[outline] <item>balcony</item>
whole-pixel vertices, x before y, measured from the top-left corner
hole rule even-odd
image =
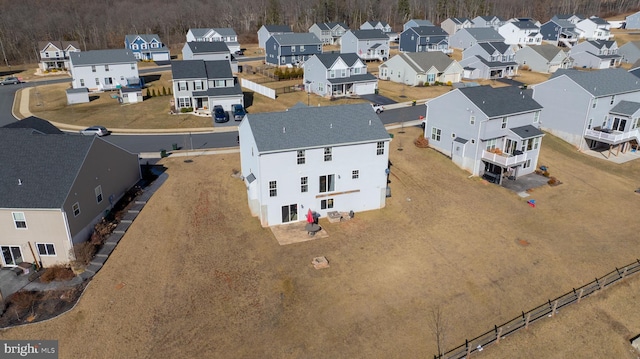
[[[525,163],[528,158],[527,153],[525,153],[518,155],[510,155],[502,152],[496,153],[483,150],[482,159],[489,162],[500,166],[504,168],[516,166]]]
[[[599,127],[595,127],[592,129],[587,129],[585,132],[585,138],[595,140],[612,145],[616,145],[627,141],[633,139],[637,139],[640,143],[640,133],[638,129],[633,130],[628,132],[624,132],[607,129],[604,129]]]

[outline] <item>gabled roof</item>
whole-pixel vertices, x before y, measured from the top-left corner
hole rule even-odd
[[[293,32],[290,26],[288,25],[263,25],[263,26],[267,31],[271,33],[276,32],[281,32],[286,33]]]
[[[364,23],[367,24],[367,23],[373,27],[375,27],[379,24],[383,27],[388,27],[389,25],[389,24],[383,21],[368,21]]]
[[[619,114],[628,116],[632,116],[633,115],[640,110],[640,103],[630,101],[622,100],[612,108],[609,112],[613,114]]]
[[[453,17],[448,19],[452,20],[454,23],[458,24],[462,24],[466,22],[472,22],[469,18],[463,17]]]
[[[140,37],[144,42],[149,43],[155,40],[160,43],[161,41],[158,35],[156,34],[135,34],[133,35],[129,34],[131,35],[126,35],[125,38],[128,43],[130,43],[134,42],[137,37]]]
[[[584,16],[576,14],[558,14],[554,15],[554,18],[563,20],[567,20],[570,18],[575,16],[576,17],[580,19],[584,19]]]
[[[7,124],[3,128],[14,128],[32,129],[43,134],[65,134],[54,125],[52,125],[49,121],[33,116],[26,117],[27,118]]]
[[[45,50],[48,45],[51,44],[56,47],[60,50],[64,50],[71,46],[77,49],[79,49],[79,45],[77,41],[39,41],[38,43],[38,47],[40,51],[41,51]]]
[[[206,41],[202,42],[197,42],[187,42],[186,44],[189,48],[194,54],[219,53],[231,53],[226,43],[222,41],[216,41],[210,42]]]
[[[3,165],[0,181],[0,208],[62,208],[65,200],[72,187],[75,180],[94,141],[103,141],[95,136],[65,135],[46,135],[36,132],[32,129],[14,129],[0,128],[0,161]]]
[[[492,21],[496,20],[501,21],[505,21],[505,20],[497,16],[477,16],[486,21]]]
[[[587,43],[598,49],[606,48],[610,48],[615,44],[617,47],[617,42],[612,40],[587,40],[589,41],[584,41],[583,43]]]
[[[233,78],[230,64],[228,60],[215,60],[211,61],[197,60],[183,60],[179,61],[171,61],[172,78],[175,80],[180,79],[228,79]]]
[[[596,24],[599,25],[608,25],[609,23],[609,22],[599,17],[595,16],[594,16],[584,20],[590,20]]]
[[[210,87],[206,90],[200,91],[194,91],[193,94],[194,97],[200,97],[204,96],[211,97],[226,97],[235,95],[242,96],[242,91],[241,87],[239,83],[235,83],[233,87]]]
[[[351,32],[357,39],[362,40],[389,40],[389,37],[379,29],[370,29],[366,30],[350,30]]]
[[[284,112],[248,114],[246,118],[254,136],[257,148],[260,153],[353,144],[381,141],[388,141],[390,138],[380,119],[368,103],[349,105],[296,108],[292,108]]]
[[[422,36],[449,36],[449,34],[440,27],[438,26],[420,26],[416,27],[412,27],[406,30],[407,31],[412,31],[416,33],[417,35]]]
[[[435,67],[441,73],[455,61],[440,51],[433,51],[431,52],[400,53],[397,55],[419,72],[427,72],[431,67]]]
[[[527,139],[544,135],[542,131],[535,127],[531,125],[527,125],[519,127],[511,128],[509,130],[516,134],[519,138],[523,139]]]
[[[338,59],[342,59],[345,63],[349,67],[353,66],[356,62],[360,60],[359,56],[354,53],[325,53],[321,54],[314,55],[328,70]]]
[[[338,26],[342,27],[343,29],[348,30],[349,28],[345,23],[341,22],[329,22],[324,24],[326,24],[326,25],[329,29],[333,29]]]
[[[594,71],[581,71],[573,69],[560,69],[553,73],[550,79],[562,76],[566,76],[595,97],[599,97],[629,92],[640,91],[640,79],[636,77],[632,74],[621,68],[610,68]]]
[[[315,23],[316,26],[321,30],[330,30],[330,29],[327,25],[326,23]]]
[[[434,26],[434,25],[431,21],[424,19],[412,19],[406,22],[405,25],[410,22],[414,22],[417,26]]]
[[[206,35],[211,31],[214,31],[219,34],[223,36],[235,36],[237,35],[235,31],[231,28],[192,28],[188,30],[196,37],[202,37]]]
[[[567,20],[563,19],[552,19],[548,21],[551,22],[555,24],[559,27],[563,29],[575,29],[575,24],[574,24]]]
[[[318,45],[322,44],[321,40],[313,33],[288,33],[286,34],[280,34],[272,35],[272,37],[276,42],[282,46],[295,45]]]
[[[640,49],[640,41],[630,41],[621,46],[621,48],[624,47],[624,48],[635,47],[636,49]]]
[[[487,54],[491,55],[496,51],[501,54],[505,54],[511,47],[510,45],[506,44],[503,42],[496,41],[494,42],[489,42],[481,43],[477,44],[485,50]]]
[[[137,61],[131,50],[127,49],[108,49],[104,50],[96,50],[81,52],[72,52],[68,55],[73,66],[83,66],[105,64],[132,63],[136,63]]]
[[[542,109],[542,106],[533,99],[530,94],[516,87],[511,86],[507,87],[493,88],[490,86],[478,86],[476,87],[468,87],[457,89],[459,91],[473,103],[486,115],[490,118],[533,111]]]
[[[530,21],[515,21],[511,23],[516,26],[518,28],[523,30],[528,29],[539,29],[539,27],[534,23]]]
[[[493,41],[500,42],[504,42],[504,37],[499,34],[494,28],[490,27],[485,27],[481,28],[465,28],[458,31],[465,31],[477,41],[485,41],[489,42]]]
[[[545,59],[549,61],[556,57],[559,52],[563,52],[564,54],[563,50],[555,46],[548,44],[540,44],[542,45],[532,46],[527,47],[539,54]]]

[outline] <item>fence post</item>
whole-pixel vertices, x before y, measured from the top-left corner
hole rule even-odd
[[[552,313],[552,317],[556,316],[555,315],[558,303],[558,301],[557,299],[554,303]]]
[[[584,291],[584,288],[581,288],[577,299],[577,303],[580,303],[580,301]]]
[[[529,323],[530,321],[531,313],[530,311],[527,315],[525,323],[525,329],[529,330],[528,329]]]
[[[601,285],[597,278],[595,280],[600,290],[602,290],[604,288],[602,284]]]
[[[625,267],[622,274],[622,279],[624,279],[626,275],[628,267]]]
[[[497,332],[496,335],[496,344],[499,344],[500,339],[503,329],[504,328],[500,327]]]
[[[468,359],[470,356],[471,352],[471,348],[468,343],[468,341],[466,338],[465,340],[467,348],[467,353],[466,358]]]

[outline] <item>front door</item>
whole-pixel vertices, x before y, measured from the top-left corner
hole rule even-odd
[[[290,204],[292,205],[288,205],[282,206],[282,223],[286,223],[294,221],[297,221],[297,204]]]
[[[5,266],[16,266],[24,261],[22,256],[21,249],[19,246],[1,246],[3,261]]]

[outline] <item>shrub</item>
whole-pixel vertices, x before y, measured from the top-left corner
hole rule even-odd
[[[155,89],[152,89],[152,94],[151,95],[152,97],[156,97],[156,94]]]
[[[450,81],[448,81],[447,84],[447,86],[452,86],[452,82]]]
[[[551,176],[547,182],[548,184],[552,186],[560,184],[559,183],[559,182],[556,178],[552,176],[552,178]]]
[[[11,305],[16,307],[19,309],[26,309],[34,305],[38,297],[38,293],[34,291],[23,291],[21,290],[11,295],[8,301],[12,304]]]
[[[193,112],[193,108],[191,107],[185,107],[187,108],[182,108],[180,109],[181,113],[184,113]]]
[[[99,247],[89,241],[74,245],[72,250],[75,257],[75,264],[82,265],[88,265],[93,258]]]
[[[545,177],[550,177],[550,175],[548,171],[543,171],[542,175]]]
[[[167,95],[167,91],[165,87],[163,85],[162,92],[162,96],[166,96]]]
[[[48,283],[54,281],[66,281],[71,279],[75,276],[72,270],[68,267],[59,265],[56,265],[45,269],[44,273],[40,277],[41,282]]]

